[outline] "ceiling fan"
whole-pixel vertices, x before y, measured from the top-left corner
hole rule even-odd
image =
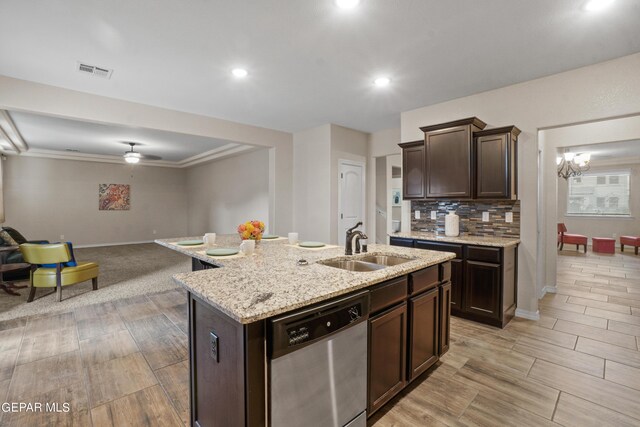
[[[135,146],[140,144],[132,142],[126,142],[130,146],[130,150],[125,152],[123,156],[126,162],[131,164],[135,164],[141,160],[159,160],[163,159],[159,156],[151,155],[145,155],[138,152],[134,150]]]

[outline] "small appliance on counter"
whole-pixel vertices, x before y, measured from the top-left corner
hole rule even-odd
[[[459,216],[455,214],[455,211],[450,211],[445,217],[445,236],[451,237],[455,237],[459,236]]]
[[[395,234],[395,232],[400,232],[401,228],[401,221],[399,220],[392,220],[392,230]]]

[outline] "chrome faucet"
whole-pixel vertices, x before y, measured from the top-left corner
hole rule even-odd
[[[355,226],[351,228],[346,231],[345,255],[353,255],[353,241],[355,237],[356,243],[356,247],[355,252],[356,254],[360,253],[360,239],[369,239],[363,232],[359,230],[354,230],[358,227],[362,225],[362,222],[358,222]],[[366,252],[366,248],[365,250],[362,252]]]

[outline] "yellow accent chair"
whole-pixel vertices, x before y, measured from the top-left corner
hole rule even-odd
[[[77,262],[77,266],[65,266],[66,263],[72,260],[71,251],[66,243],[43,244],[32,244],[26,243],[19,246],[21,252],[25,261],[31,265],[30,282],[30,292],[27,302],[32,302],[35,296],[36,288],[47,287],[53,287],[57,288],[57,301],[60,302],[62,294],[62,287],[80,283],[88,280],[92,280],[93,290],[98,290],[98,279],[99,267],[97,263],[91,262]],[[42,267],[42,264],[56,264],[55,268]]]

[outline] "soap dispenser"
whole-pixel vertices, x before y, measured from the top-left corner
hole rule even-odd
[[[455,237],[459,236],[459,217],[454,211],[450,211],[445,217],[445,235],[449,237]]]

